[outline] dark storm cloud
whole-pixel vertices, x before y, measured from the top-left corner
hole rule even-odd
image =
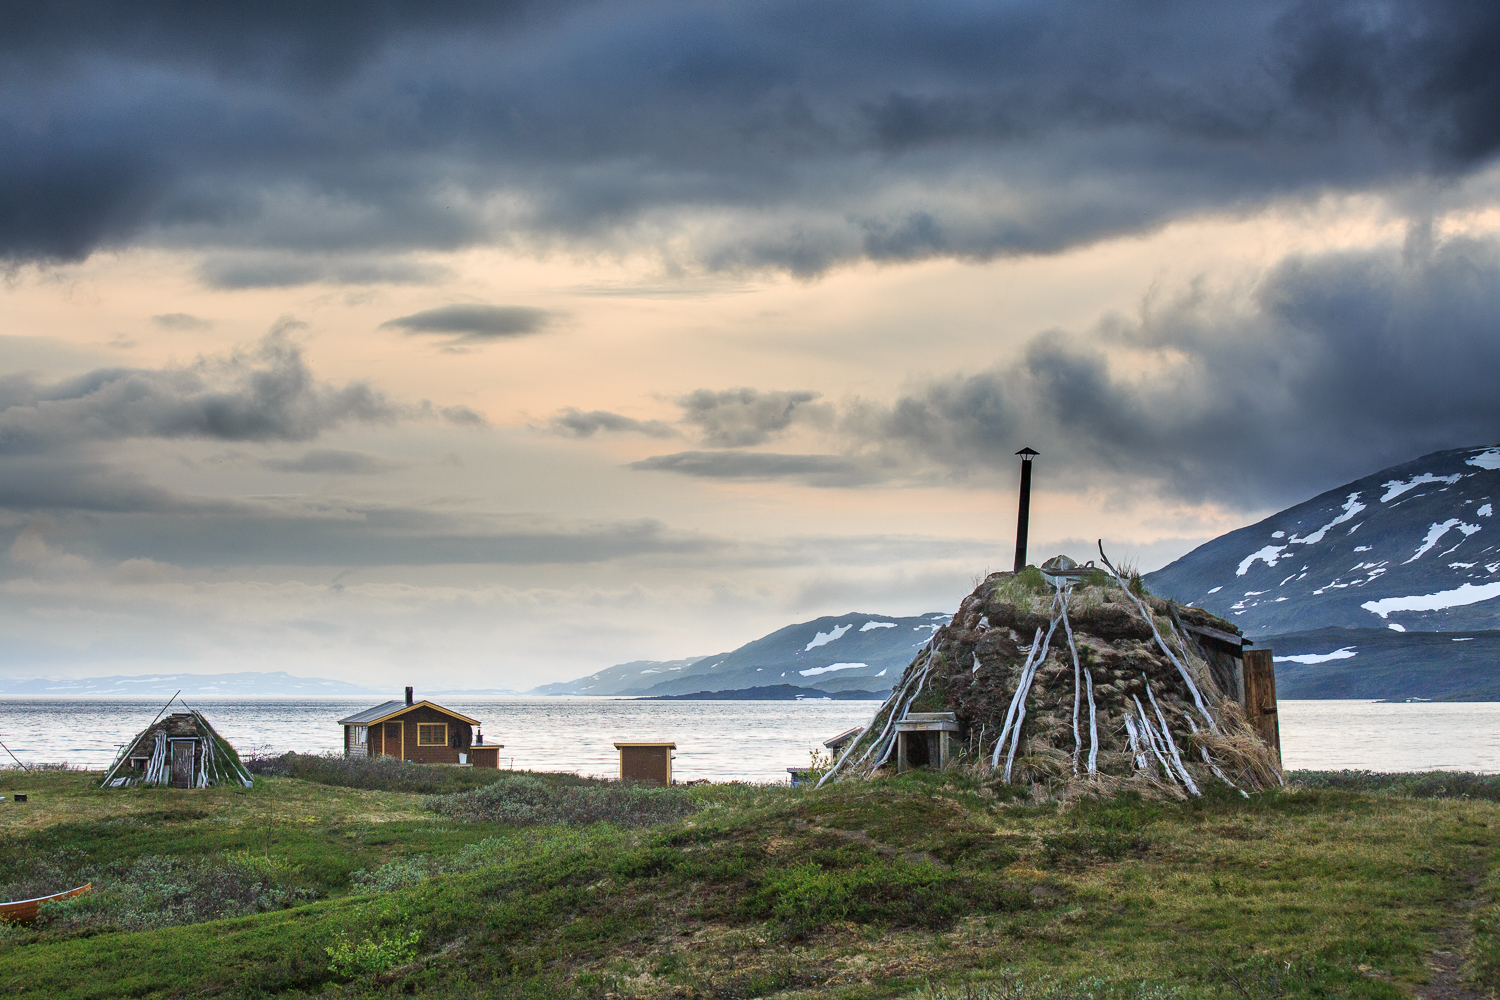
[[[365,453],[333,449],[313,449],[291,459],[262,459],[260,465],[268,470],[281,472],[328,475],[376,475],[404,467],[403,463],[398,463]]]
[[[1500,370],[1500,241],[1457,239],[1435,242],[1426,228],[1415,226],[1404,248],[1289,257],[1267,272],[1249,297],[1192,290],[1177,299],[1149,302],[1141,317],[1112,316],[1082,334],[1054,330],[1037,334],[1010,360],[926,381],[891,401],[853,400],[837,404],[837,417],[819,430],[837,455],[702,451],[653,456],[630,467],[718,479],[773,479],[822,487],[853,487],[885,482],[992,485],[1014,477],[1020,447],[1038,448],[1037,475],[1046,488],[1134,499],[1152,492],[1175,501],[1212,501],[1239,510],[1289,503],[1431,451],[1500,441],[1500,409],[1495,406],[1495,372]]]
[[[650,437],[662,438],[675,436],[679,433],[668,424],[657,420],[643,421],[606,411],[597,410],[585,412],[569,406],[549,419],[548,428],[555,433],[581,438],[590,437],[599,431],[640,433]]]
[[[808,406],[820,397],[819,393],[808,391],[762,391],[750,388],[736,388],[722,391],[700,389],[676,400],[683,411],[682,422],[700,431],[705,445],[712,447],[744,447],[758,445],[790,427],[797,420],[817,422],[828,417],[829,411],[826,406]]]
[[[521,306],[499,306],[479,304],[455,304],[423,311],[384,322],[380,327],[404,330],[409,335],[448,335],[460,343],[475,343],[523,337],[541,332],[554,318],[547,310]]]
[[[747,4],[625,3],[601,5],[203,5],[7,4],[0,83],[0,260],[77,260],[99,247],[145,241],[230,251],[283,250],[302,255],[295,268],[204,266],[210,284],[353,280],[341,264],[308,265],[317,256],[362,260],[487,242],[616,250],[654,244],[689,263],[727,269],[771,266],[810,274],[844,261],[1049,252],[1205,209],[1238,208],[1269,198],[1459,177],[1492,159],[1500,139],[1500,7],[1478,0],[1307,0],[1235,5],[1165,2],[1143,9],[1114,4],[804,4],[772,0]],[[712,213],[715,226],[691,225],[696,213]]]
[[[1495,407],[1494,372],[1500,369],[1500,343],[1493,318],[1500,315],[1500,243],[1455,239],[1437,244],[1418,226],[1403,250],[1345,252],[1288,258],[1266,274],[1248,302],[1197,293],[1154,306],[1140,319],[1111,318],[1084,338],[1053,331],[1034,337],[1021,360],[932,382],[888,405],[858,404],[845,408],[842,429],[851,441],[900,459],[908,470],[926,465],[954,474],[1014,473],[1014,450],[1029,444],[1042,452],[1037,475],[1065,489],[1113,491],[1149,482],[1174,499],[1213,500],[1239,509],[1292,501],[1434,450],[1500,441],[1500,411]]]

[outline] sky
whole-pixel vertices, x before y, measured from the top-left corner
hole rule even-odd
[[[1090,557],[1099,538],[1111,555],[1148,571],[1265,514],[1428,451],[1500,441],[1500,8],[1482,1],[1193,3],[417,3],[103,4],[0,4],[0,413],[0,678],[276,669],[379,687],[529,688],[625,661],[712,654],[822,614],[951,611],[983,572],[1012,565],[1019,448],[1037,449],[1029,554]]]

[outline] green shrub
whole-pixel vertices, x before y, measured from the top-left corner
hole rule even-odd
[[[801,935],[838,920],[936,928],[947,927],[959,916],[976,910],[991,912],[1018,911],[1032,908],[1032,897],[1001,883],[995,875],[950,871],[923,864],[886,862],[843,869],[829,869],[813,862],[768,871],[757,888],[740,902],[740,916],[778,920],[790,934]]]
[[[1060,833],[1042,838],[1043,852],[1048,862],[1054,866],[1077,867],[1100,861],[1119,861],[1130,855],[1143,854],[1150,848],[1150,841],[1145,838],[1106,830],[1086,830]]]
[[[1304,787],[1368,793],[1391,794],[1414,798],[1500,800],[1500,775],[1445,771],[1390,773],[1354,770],[1337,771],[1288,771],[1287,776],[1289,780]]]
[[[362,869],[353,873],[350,879],[357,891],[367,893],[389,892],[420,883],[436,876],[470,871],[503,861],[511,846],[508,842],[493,838],[487,838],[477,843],[466,845],[455,855],[448,857],[438,857],[422,854],[389,862],[370,872]]]
[[[335,974],[347,978],[353,978],[360,975],[378,975],[407,964],[415,958],[421,932],[412,931],[408,934],[368,936],[357,943],[352,943],[346,932],[340,935],[333,945],[324,949],[329,958],[329,966]]]
[[[165,856],[144,856],[128,862],[99,866],[90,864],[82,851],[61,849],[36,856],[22,863],[0,893],[7,899],[31,898],[92,882],[92,890],[78,897],[42,904],[39,921],[45,931],[72,931],[105,926],[134,930],[188,924],[285,908],[315,899],[320,894],[297,885],[297,871],[279,859],[240,852],[194,859]]]
[[[472,791],[423,798],[423,807],[464,822],[489,822],[523,826],[563,824],[580,826],[605,821],[624,827],[644,827],[672,821],[697,811],[698,805],[689,791],[679,788],[657,788],[619,782],[557,787],[531,775],[516,775]]]
[[[278,756],[246,758],[245,763],[252,774],[291,777],[326,785],[364,789],[433,794],[454,793],[488,785],[512,773],[495,769],[419,764],[388,757],[347,757],[340,754],[315,755],[287,753]]]

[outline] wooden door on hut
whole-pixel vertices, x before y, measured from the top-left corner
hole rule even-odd
[[[193,775],[194,755],[197,739],[172,739],[169,741],[171,752],[171,786],[178,788],[193,788]]]

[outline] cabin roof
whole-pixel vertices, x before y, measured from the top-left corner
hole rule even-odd
[[[847,730],[823,742],[823,744],[826,748],[833,749],[838,749],[855,737],[862,733],[865,727],[861,725]]]
[[[418,708],[429,708],[468,723],[478,725],[478,721],[426,700],[409,705],[402,700],[392,700],[342,719],[336,724],[343,725],[370,725],[386,721]]]

